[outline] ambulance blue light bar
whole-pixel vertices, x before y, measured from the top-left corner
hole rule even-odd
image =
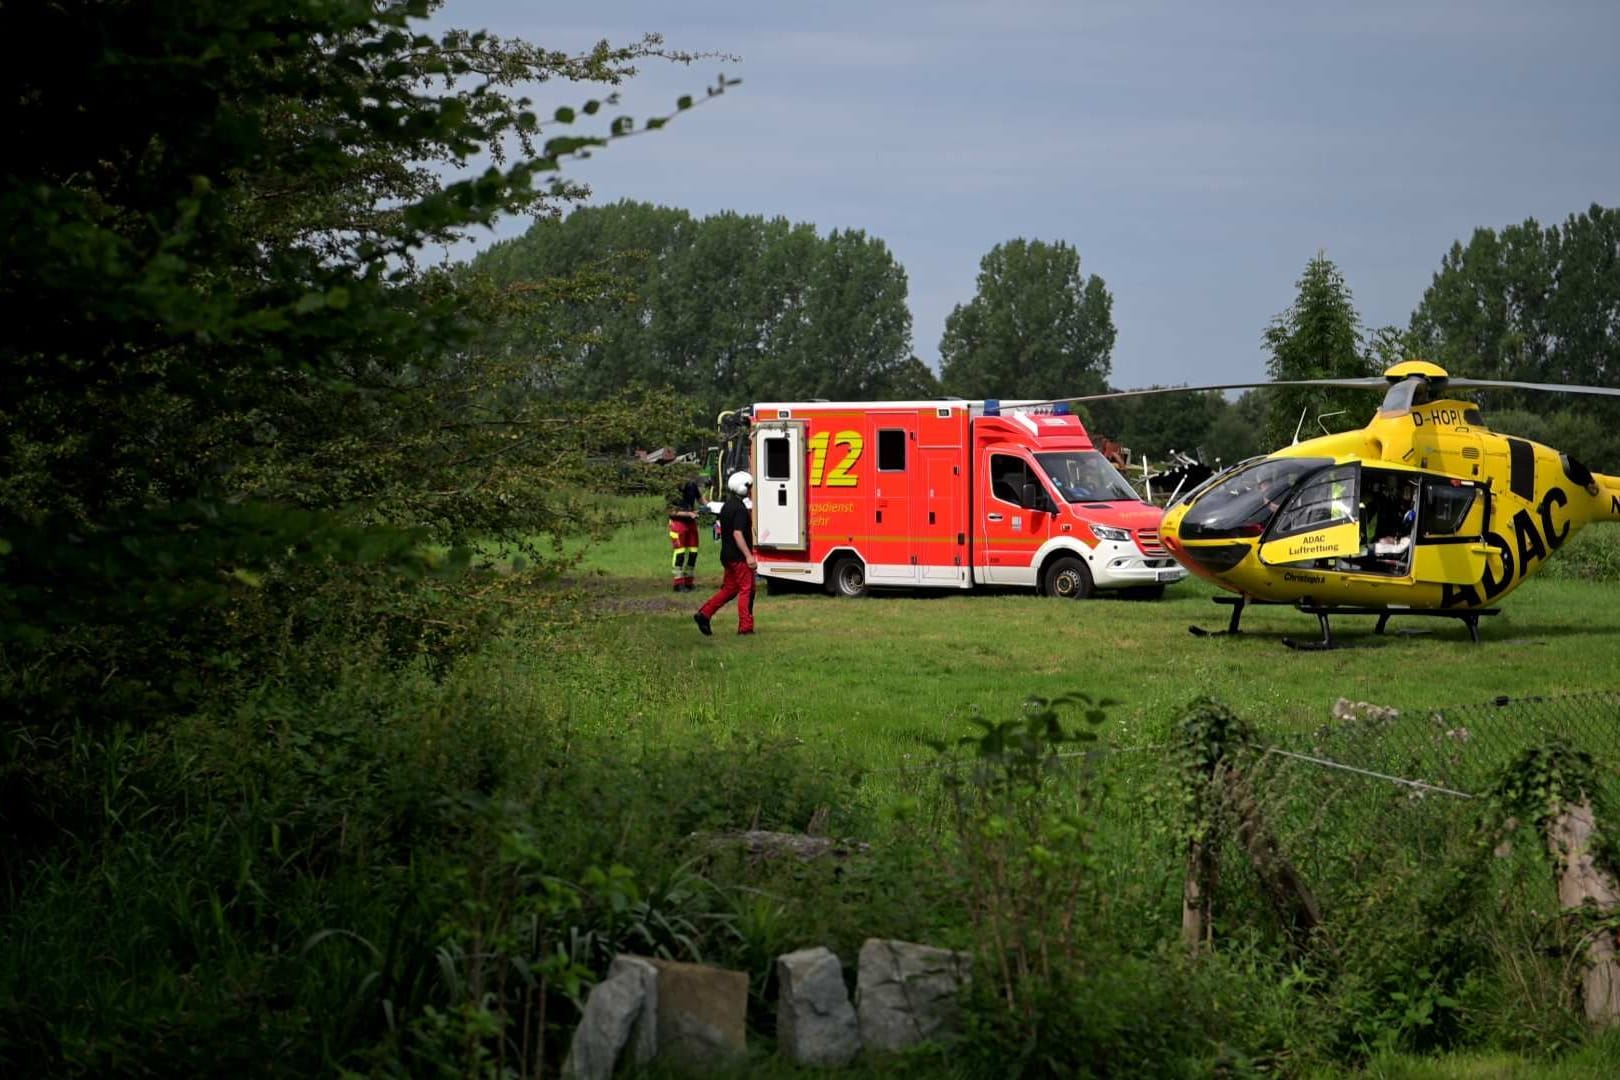
[[[1011,406],[1016,410],[1032,415],[1070,415],[1072,411],[1068,402],[1057,402],[1049,405],[1029,406],[1031,407]],[[983,410],[985,416],[1000,416],[1001,399],[984,399]]]

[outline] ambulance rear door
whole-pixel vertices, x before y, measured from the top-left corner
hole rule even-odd
[[[755,542],[758,547],[779,550],[805,550],[808,545],[807,530],[805,460],[805,420],[756,419],[752,432],[752,460],[755,466],[754,503]]]

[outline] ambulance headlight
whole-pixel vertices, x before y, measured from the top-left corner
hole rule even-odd
[[[1091,525],[1090,529],[1095,536],[1102,540],[1117,542],[1125,542],[1130,540],[1131,536],[1128,529],[1099,525]]]

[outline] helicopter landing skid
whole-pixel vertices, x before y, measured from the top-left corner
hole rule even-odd
[[[1281,639],[1289,648],[1308,651],[1347,647],[1334,640],[1329,621],[1329,615],[1376,615],[1378,619],[1374,633],[1384,635],[1389,619],[1396,615],[1453,618],[1462,621],[1468,629],[1471,641],[1479,645],[1478,625],[1480,617],[1496,615],[1500,609],[1488,608],[1461,610],[1440,610],[1394,609],[1379,607],[1338,607],[1299,603],[1292,605],[1299,611],[1318,616],[1322,634],[1320,640],[1303,642],[1290,638]],[[1211,631],[1195,626],[1189,626],[1189,632],[1195,636],[1206,637],[1240,634],[1241,615],[1248,605],[1278,605],[1282,602],[1259,600],[1240,596],[1213,596],[1214,603],[1232,607],[1232,611],[1227,629],[1223,631]]]
[[[1480,617],[1498,614],[1499,608],[1472,609],[1461,611],[1399,609],[1395,610],[1376,607],[1326,607],[1301,603],[1297,606],[1300,611],[1317,615],[1323,635],[1319,641],[1301,642],[1285,637],[1282,643],[1291,648],[1301,650],[1319,650],[1343,647],[1333,639],[1328,615],[1376,615],[1378,619],[1374,633],[1383,635],[1390,618],[1396,615],[1453,618],[1462,621],[1467,628],[1472,642],[1476,645],[1480,643],[1478,627]]]
[[[1189,634],[1200,637],[1209,637],[1241,634],[1239,624],[1245,607],[1249,605],[1275,605],[1279,602],[1253,599],[1238,594],[1238,596],[1212,596],[1213,603],[1232,607],[1227,629],[1223,631],[1210,631],[1198,626],[1188,626]]]

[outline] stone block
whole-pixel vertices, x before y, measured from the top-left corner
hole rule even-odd
[[[861,1044],[857,1018],[844,983],[841,964],[836,955],[823,946],[781,955],[776,962],[778,981],[777,1033],[779,1053],[798,1064],[834,1068],[848,1064],[859,1051]]]
[[[970,979],[970,956],[966,953],[899,941],[867,939],[859,955],[857,979],[857,1012],[861,1039],[866,1049],[889,1052],[900,1051],[923,1042],[943,1042],[958,1034],[960,1019],[957,995]]]

